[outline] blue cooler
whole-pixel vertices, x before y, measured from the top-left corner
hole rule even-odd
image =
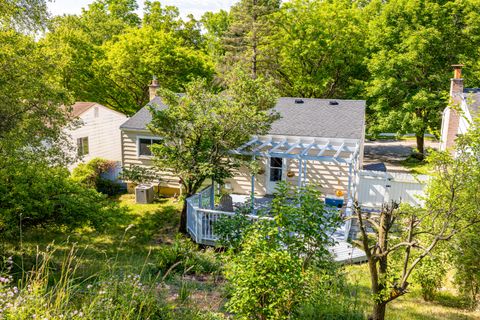
[[[338,208],[342,208],[344,203],[344,198],[342,197],[330,196],[326,196],[325,199],[325,204],[328,206]]]

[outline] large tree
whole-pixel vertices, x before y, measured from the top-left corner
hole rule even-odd
[[[376,17],[371,20],[369,28],[369,47],[372,53],[367,65],[372,75],[367,91],[370,101],[371,114],[370,121],[370,131],[378,132],[415,133],[417,141],[417,148],[420,153],[424,154],[424,133],[437,133],[440,122],[441,111],[446,105],[451,72],[450,65],[462,62],[464,56],[470,54],[472,46],[467,36],[465,22],[469,16],[468,1],[397,0],[380,4],[372,1],[372,5],[379,9]]]
[[[267,46],[270,52],[274,52],[275,60],[273,73],[283,95],[294,96],[324,98],[353,98],[359,96],[362,90],[362,81],[367,79],[367,72],[364,62],[366,55],[366,33],[367,25],[365,9],[355,2],[344,0],[325,1],[295,0],[283,4],[281,10],[274,14],[273,23],[277,26],[276,31],[270,37]]]
[[[280,0],[241,0],[233,6],[230,11],[230,22],[228,30],[224,34],[223,39],[224,47],[226,52],[224,60],[224,70],[230,70],[239,64],[250,69],[252,76],[263,75],[268,74],[270,69],[270,58],[265,46],[267,40],[267,36],[273,32],[270,16],[280,8]]]
[[[162,138],[161,142],[152,146],[155,164],[160,170],[170,170],[179,177],[185,202],[182,213],[180,227],[181,232],[186,232],[186,198],[196,193],[207,178],[219,182],[226,178],[231,176],[233,168],[238,167],[238,161],[229,152],[249,140],[252,134],[265,134],[269,129],[272,122],[277,118],[275,113],[270,112],[276,101],[275,91],[270,83],[261,78],[254,80],[241,73],[225,92],[217,94],[210,92],[205,80],[197,80],[187,85],[185,95],[180,96],[170,91],[162,90],[162,98],[169,108],[162,110],[151,108],[153,119],[149,127],[150,131]]]

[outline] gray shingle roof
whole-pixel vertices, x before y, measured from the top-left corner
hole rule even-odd
[[[466,99],[467,103],[471,116],[473,117],[477,116],[479,114],[480,102],[480,88],[467,88],[465,89],[464,90],[464,96],[467,100]]]
[[[280,113],[281,118],[273,124],[269,134],[282,135],[312,137],[339,138],[360,139],[364,133],[365,113],[365,108],[366,104],[364,100],[344,100],[301,98],[279,98],[279,99],[274,109]],[[141,130],[145,130],[147,125],[151,120],[151,114],[145,106],[133,116],[121,125],[121,129]],[[156,97],[149,104],[161,109],[167,108],[167,106],[161,102],[161,98]],[[339,104],[330,104],[331,101],[335,101]],[[300,100],[304,103],[296,103],[296,100]]]

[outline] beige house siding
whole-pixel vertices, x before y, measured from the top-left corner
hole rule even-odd
[[[137,142],[139,138],[148,137],[156,138],[149,131],[136,131],[122,130],[121,136],[122,144],[122,166],[128,168],[129,165],[136,165],[144,167],[153,167],[153,162],[151,157],[143,156],[138,156],[138,146]],[[180,186],[179,183],[179,178],[174,175],[169,171],[162,171],[161,173],[160,189],[160,193],[171,195],[179,193]],[[133,187],[129,184],[129,192]]]
[[[334,195],[336,190],[344,191],[345,197],[348,189],[348,184],[349,166],[346,164],[332,164],[324,162],[314,161],[307,161],[307,184],[317,186],[323,195]],[[226,181],[232,193],[239,194],[243,194],[248,195],[251,191],[251,172],[247,167],[242,167],[235,171],[234,177]],[[255,180],[255,194],[261,196],[267,193],[268,168],[266,159],[264,158],[259,161],[265,169],[264,173],[256,175]],[[288,171],[293,172],[294,176],[290,178],[286,176],[286,180],[289,184],[298,185],[298,177],[299,173],[298,164],[298,160],[294,159],[287,160],[285,176]]]

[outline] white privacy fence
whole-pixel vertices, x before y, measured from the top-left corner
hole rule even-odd
[[[412,205],[423,205],[422,197],[424,193],[425,186],[428,181],[428,176],[424,175],[414,175],[407,173],[382,172],[363,170],[358,172],[357,183],[357,200],[360,205],[367,207],[378,207],[387,202],[392,201],[408,203]]]

